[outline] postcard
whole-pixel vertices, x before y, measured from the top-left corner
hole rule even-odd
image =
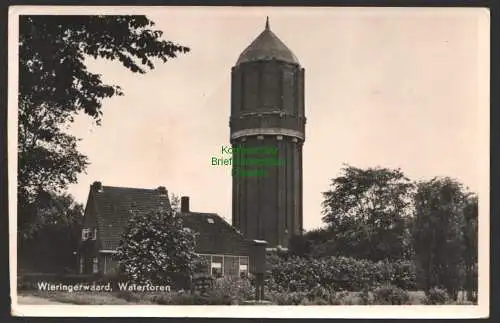
[[[9,178],[12,314],[23,316],[240,317],[301,318],[476,318],[489,316],[489,14],[488,8],[227,7],[172,7],[11,6],[9,13]]]

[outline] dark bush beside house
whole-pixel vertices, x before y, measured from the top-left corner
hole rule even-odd
[[[90,188],[84,215],[82,234],[78,252],[79,273],[86,274],[96,274],[101,276],[116,275],[119,271],[116,253],[132,211],[143,213],[147,213],[157,210],[172,211],[166,188],[161,186],[156,189],[146,189],[104,186],[99,182],[94,182]],[[206,261],[201,271],[206,275],[213,277],[225,276],[244,277],[248,275],[250,252],[249,248],[250,244],[241,234],[218,215],[213,213],[207,213],[191,212],[189,208],[189,198],[181,197],[181,211],[176,213],[176,216],[182,217],[184,228],[197,233],[195,253]],[[176,280],[176,288],[186,288],[192,277],[178,273]]]

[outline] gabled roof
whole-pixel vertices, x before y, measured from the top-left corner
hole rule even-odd
[[[162,207],[168,210],[172,210],[166,189],[163,193],[158,189],[145,189],[107,186],[102,186],[102,189],[91,189],[91,194],[93,194],[93,202],[96,209],[97,223],[99,234],[99,239],[101,243],[101,248],[105,250],[113,250],[118,247],[121,237],[127,225],[131,208],[140,212],[148,212]]]
[[[293,53],[270,29],[268,20],[267,19],[265,30],[242,52],[236,64],[237,65],[247,62],[267,60],[277,60],[295,64],[300,64],[297,58]]]
[[[146,189],[106,186],[101,186],[98,181],[92,185],[87,207],[95,208],[100,246],[102,250],[115,250],[119,245],[122,234],[125,230],[132,210],[140,212],[149,212],[161,208],[171,211],[171,206],[166,189]],[[248,255],[250,244],[242,235],[221,217],[214,213],[185,212],[180,214],[183,218],[184,226],[194,231],[198,232],[196,252],[204,254],[221,254]]]
[[[245,239],[239,232],[221,217],[214,213],[209,213],[190,212],[186,213],[182,213],[184,226],[199,233],[197,240],[197,244],[196,251],[201,254],[248,255],[250,251],[250,241]]]

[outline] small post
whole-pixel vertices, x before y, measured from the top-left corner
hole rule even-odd
[[[264,300],[264,276],[266,269],[266,247],[268,243],[262,240],[253,240],[252,249],[251,265],[251,269],[252,273],[256,276],[256,293],[255,295],[256,301],[260,301]]]

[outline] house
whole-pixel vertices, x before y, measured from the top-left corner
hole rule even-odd
[[[147,212],[161,208],[172,210],[166,188],[161,186],[155,189],[146,189],[106,186],[103,186],[101,182],[95,182],[91,185],[84,215],[81,242],[79,250],[79,273],[86,274],[108,275],[116,273],[118,268],[117,263],[113,256],[120,242],[121,236],[127,225],[131,208],[140,212]],[[179,214],[183,217],[185,227],[199,233],[196,242],[196,252],[207,260],[208,265],[204,271],[213,276],[242,276],[248,274],[250,257],[251,241],[247,240],[234,228],[221,217],[214,213],[191,212],[189,208],[189,197],[181,197],[181,210]]]

